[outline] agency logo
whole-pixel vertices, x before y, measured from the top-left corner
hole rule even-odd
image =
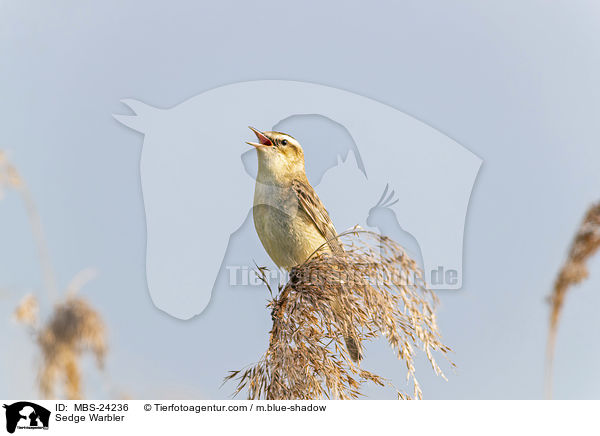
[[[178,318],[187,319],[202,312],[209,302],[217,277],[228,276],[238,279],[257,258],[259,266],[272,266],[268,260],[261,264],[260,253],[264,251],[249,223],[255,187],[256,155],[244,142],[255,139],[247,126],[286,132],[298,139],[304,149],[309,180],[326,206],[338,233],[358,225],[397,239],[421,263],[427,283],[432,289],[459,289],[462,285],[463,234],[469,200],[482,160],[446,135],[393,107],[347,91],[306,82],[273,80],[237,83],[209,90],[169,109],[159,109],[133,99],[122,100],[136,115],[114,115],[118,121],[144,135],[140,171],[147,227],[146,274],[151,297],[157,307]],[[352,146],[339,148],[340,141],[329,139],[326,134],[302,135],[283,127],[292,117],[318,116],[346,131]],[[234,238],[245,242],[236,246]]]
[[[31,402],[21,401],[8,405],[2,405],[5,409],[6,423],[6,429],[8,433],[14,433],[16,429],[41,429],[48,430],[51,411],[37,404]]]

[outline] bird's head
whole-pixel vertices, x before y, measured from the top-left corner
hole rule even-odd
[[[259,142],[246,142],[257,149],[259,166],[259,176],[267,180],[272,179],[274,181],[297,177],[301,174],[304,175],[305,171],[304,164],[304,154],[301,146],[298,141],[288,134],[272,131],[267,131],[263,132],[251,127]]]

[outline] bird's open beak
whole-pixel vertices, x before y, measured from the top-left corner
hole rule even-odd
[[[250,126],[248,127],[254,132],[256,136],[259,141],[259,143],[251,142],[245,142],[250,145],[251,145],[256,148],[262,148],[270,146],[274,146],[272,142],[268,137],[258,130]]]

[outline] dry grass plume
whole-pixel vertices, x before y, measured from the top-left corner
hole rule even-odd
[[[586,265],[589,258],[593,256],[600,247],[600,202],[591,206],[587,212],[572,242],[567,259],[557,275],[550,298],[551,309],[549,330],[547,346],[546,369],[546,398],[552,398],[552,381],[553,363],[559,319],[567,293],[571,287],[581,282],[588,277],[588,270]]]
[[[44,324],[40,326],[38,297],[29,294],[23,298],[14,313],[16,320],[27,327],[41,355],[38,371],[38,387],[42,396],[46,398],[54,398],[61,385],[64,397],[68,399],[82,399],[82,379],[79,362],[83,353],[90,351],[95,357],[99,368],[103,367],[106,351],[106,329],[100,314],[83,298],[76,295],[79,290],[95,273],[91,270],[85,270],[75,276],[67,288],[65,297],[57,301],[58,295],[55,277],[42,229],[41,221],[32,197],[23,179],[4,151],[0,150],[0,199],[6,189],[11,189],[20,194],[29,218],[40,260],[44,283],[49,299],[55,302],[53,310]]]
[[[84,298],[76,295],[79,283],[83,283],[81,276],[87,274],[85,270],[74,279],[65,298],[55,304],[54,309],[46,322],[40,328],[38,322],[38,305],[37,300],[32,294],[25,297],[15,311],[15,316],[18,321],[26,325],[30,330],[41,355],[38,371],[38,387],[42,396],[46,398],[55,398],[57,392],[62,388],[62,397],[69,399],[82,399],[82,380],[79,362],[82,355],[88,351],[94,355],[99,369],[103,368],[106,351],[106,327],[101,317]]]
[[[343,256],[315,255],[293,271],[288,282],[268,304],[272,312],[273,325],[267,351],[253,367],[239,371],[231,371],[225,380],[237,380],[236,395],[246,389],[248,399],[354,399],[360,396],[361,385],[367,382],[392,386],[389,381],[360,367],[351,360],[346,349],[342,332],[349,330],[349,325],[356,332],[360,343],[382,335],[406,366],[407,381],[412,387],[410,394],[396,390],[399,398],[422,398],[422,392],[416,377],[414,360],[417,349],[424,351],[436,374],[444,376],[434,357],[434,351],[445,355],[451,350],[442,343],[434,309],[437,301],[435,296],[425,285],[420,269],[398,244],[386,237],[369,231],[354,229],[339,236],[345,251]],[[264,268],[259,268],[259,274],[268,287]],[[333,302],[342,302],[334,308]]]
[[[56,298],[58,294],[55,275],[47,246],[45,240],[40,217],[30,192],[24,180],[21,176],[15,165],[11,163],[5,151],[0,150],[0,199],[2,198],[6,189],[11,189],[17,192],[20,196],[22,200],[29,219],[32,232],[37,250],[44,281],[44,285],[50,299]]]

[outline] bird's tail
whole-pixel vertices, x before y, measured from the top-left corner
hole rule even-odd
[[[362,359],[362,355],[359,342],[354,336],[349,335],[345,335],[344,338],[347,349],[352,360],[357,363]]]
[[[344,320],[344,312],[342,308],[343,303],[341,302],[339,298],[335,298],[332,302],[333,309],[339,320],[341,329],[350,358],[357,364],[362,358],[361,345],[358,334],[351,320],[352,319]]]

